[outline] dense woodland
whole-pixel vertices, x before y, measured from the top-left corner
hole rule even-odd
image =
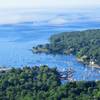
[[[38,67],[34,66],[35,67],[24,67],[23,69],[19,68],[15,69],[16,68],[12,68],[11,70],[4,72],[5,71],[0,72],[0,100],[100,100],[100,82],[81,82],[83,81],[77,82],[70,82],[62,84],[59,78],[59,74],[56,69],[57,68],[50,68],[47,66],[42,66]]]
[[[35,50],[43,52],[43,51],[47,53],[57,53],[72,54],[76,55],[76,56],[82,60],[87,64],[89,64],[90,61],[95,63],[96,64],[100,65],[100,29],[96,29],[94,30],[79,31],[71,32],[66,32],[54,35],[50,37],[50,44],[40,45],[38,45],[35,49],[33,48]]]

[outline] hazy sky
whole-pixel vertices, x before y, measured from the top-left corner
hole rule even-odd
[[[86,13],[83,15],[91,13],[90,14],[89,16],[94,17],[91,19],[99,19],[100,21],[99,11],[100,13],[100,0],[0,0],[0,23],[4,23],[17,22],[23,21],[25,20],[38,18],[39,20],[39,18],[36,16],[41,15],[40,17],[44,19],[45,19],[45,15],[43,15],[42,11],[38,13],[38,15],[35,13],[34,12],[36,9],[42,9],[44,10],[45,8],[46,12],[45,12],[47,15],[47,12],[59,12],[61,10],[62,10],[61,12],[71,12],[72,14],[79,11],[79,9],[82,14],[82,10],[84,12],[90,11],[88,12],[90,13]],[[60,21],[64,21],[64,19],[60,19]],[[78,19],[77,18],[77,15],[76,18],[74,20]],[[51,15],[48,14],[48,16],[51,16]],[[75,17],[74,15],[73,18]],[[33,9],[34,11],[32,11]],[[87,16],[89,15],[85,15]],[[49,17],[51,18],[53,17]],[[56,13],[55,14],[56,16]],[[91,16],[92,15],[94,16]],[[33,17],[34,16],[36,17]]]
[[[93,8],[98,7],[100,6],[100,0],[0,0],[0,9],[5,8],[41,8],[39,9],[46,8],[50,8],[48,9],[53,8],[73,8],[71,9],[80,8],[91,8],[89,9]]]

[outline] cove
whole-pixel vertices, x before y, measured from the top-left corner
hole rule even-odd
[[[100,80],[99,75],[100,77],[100,70],[88,67],[77,61],[76,57],[72,55],[54,55],[50,54],[48,55],[41,53],[43,54],[33,54],[30,49],[34,46],[38,44],[43,44],[49,42],[48,39],[51,35],[66,31],[78,30],[82,30],[90,28],[91,27],[85,26],[87,27],[81,27],[83,26],[78,27],[74,26],[75,25],[69,27],[65,26],[58,26],[60,27],[54,26],[33,26],[32,24],[28,23],[24,24],[20,24],[8,25],[0,25],[0,66],[13,67],[22,67],[28,65],[26,66],[43,65],[47,65],[51,67],[57,67],[57,69],[61,70],[65,69],[70,66],[75,70],[74,77],[77,80]]]

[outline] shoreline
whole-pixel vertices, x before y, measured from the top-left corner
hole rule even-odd
[[[81,62],[83,64],[88,66],[88,67],[100,69],[100,66],[97,64],[87,64],[81,59],[77,57],[76,56],[77,60],[77,61]]]
[[[90,64],[89,62],[85,62],[83,59],[79,58],[76,56],[75,56],[77,60],[78,61],[85,65],[89,66],[88,67],[100,69],[100,66],[97,64]],[[32,51],[34,53],[40,53],[51,54],[55,54],[51,52],[50,53],[48,49],[47,48],[45,52],[44,48],[40,49],[33,48]],[[63,53],[62,54],[67,55],[69,55],[67,53]],[[60,54],[62,53],[57,53],[56,54],[59,54]]]

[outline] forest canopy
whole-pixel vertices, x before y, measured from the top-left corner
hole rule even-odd
[[[88,81],[70,82],[62,84],[59,78],[59,73],[58,73],[56,68],[50,68],[47,66],[43,66],[37,67],[39,66],[35,66],[33,67],[24,67],[23,69],[19,68],[12,68],[11,70],[4,72],[0,72],[0,100],[100,100],[100,81],[94,82],[96,81]]]

